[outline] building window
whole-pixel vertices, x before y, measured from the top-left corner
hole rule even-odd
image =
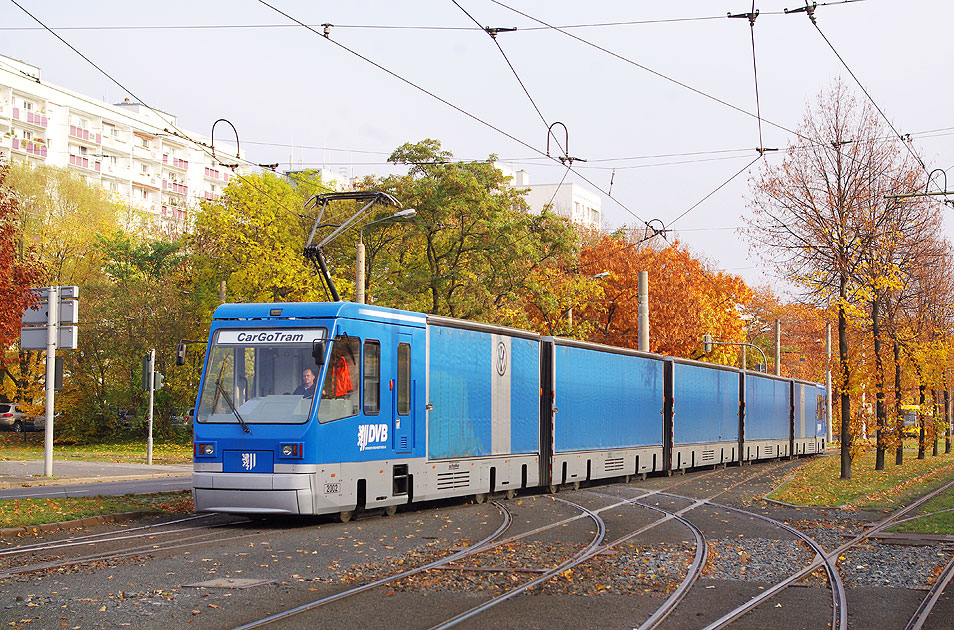
[[[142,148],[149,149],[150,147],[150,143],[148,139],[146,138],[140,137],[140,145]]]

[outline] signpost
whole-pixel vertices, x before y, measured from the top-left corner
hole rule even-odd
[[[142,381],[142,385],[143,389],[149,392],[148,420],[147,455],[147,465],[152,465],[153,453],[153,430],[154,408],[154,397],[155,391],[162,388],[164,382],[163,375],[159,372],[155,372],[155,349],[151,349],[149,354],[143,356]]]
[[[38,306],[25,312],[22,318],[21,337],[21,350],[46,350],[46,390],[44,457],[44,475],[51,478],[53,474],[53,439],[54,393],[56,385],[56,348],[77,349],[78,298],[79,291],[77,286],[52,286],[39,289],[31,289],[40,293],[41,302]]]

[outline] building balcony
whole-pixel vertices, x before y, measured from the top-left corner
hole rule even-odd
[[[218,200],[220,196],[216,194],[209,192],[205,192],[204,195],[204,200],[214,202]]]
[[[12,138],[11,147],[12,150],[26,153],[37,157],[46,158],[48,150],[45,144],[41,144],[34,141],[28,141],[17,138]]]
[[[160,158],[157,150],[144,147],[139,144],[133,144],[133,154],[138,159],[158,162]]]
[[[159,191],[158,184],[156,177],[148,174],[144,174],[140,172],[133,173],[132,179],[134,184],[150,190]]]
[[[188,186],[184,185],[174,182],[170,182],[163,178],[162,183],[162,189],[168,192],[181,195],[188,195]]]
[[[102,140],[102,146],[104,147],[111,148],[128,154],[128,144],[125,140],[109,135],[103,135]]]
[[[35,113],[29,110],[22,110],[16,107],[12,107],[12,118],[18,121],[44,128],[48,127],[48,119],[45,114]]]
[[[72,125],[69,128],[69,136],[74,139],[81,140],[96,145],[101,145],[102,141],[102,133],[93,133],[86,129],[85,129]]]
[[[163,204],[161,207],[161,215],[163,218],[178,221],[185,221],[186,213],[184,209],[180,207]]]
[[[183,160],[179,158],[175,157],[171,157],[167,154],[163,154],[162,159],[163,164],[171,167],[176,169],[187,170],[189,164],[187,160]]]
[[[92,170],[98,173],[102,171],[102,166],[100,161],[94,160],[90,160],[89,158],[71,154],[69,157],[69,165]]]

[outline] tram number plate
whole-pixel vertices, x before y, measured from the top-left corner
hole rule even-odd
[[[332,483],[325,483],[324,490],[324,494],[339,494],[339,486],[340,486],[339,482],[334,482]]]

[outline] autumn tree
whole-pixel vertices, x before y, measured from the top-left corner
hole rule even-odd
[[[57,285],[84,285],[94,281],[100,276],[102,260],[96,235],[111,233],[120,228],[120,219],[126,209],[111,200],[105,190],[100,187],[89,184],[75,173],[63,168],[18,164],[10,168],[8,182],[20,204],[19,221],[25,244],[33,248],[45,271],[44,282]]]
[[[564,266],[576,257],[578,237],[567,221],[548,212],[531,214],[521,192],[508,186],[504,175],[493,164],[494,156],[485,162],[460,163],[434,139],[401,146],[393,152],[388,161],[408,166],[408,174],[388,177],[381,182],[383,189],[417,212],[414,218],[392,228],[402,236],[393,242],[386,255],[379,255],[367,274],[374,288],[369,294],[376,303],[462,318],[518,325],[529,323],[521,298],[539,279],[548,265]]]
[[[5,349],[0,354],[0,367],[4,372],[1,380],[10,378],[17,383],[17,378],[11,373],[7,364],[5,350],[14,344],[20,335],[21,318],[25,310],[36,302],[37,297],[27,289],[36,285],[41,275],[41,269],[32,248],[23,245],[19,219],[20,209],[17,195],[7,184],[9,166],[0,166],[0,348]]]
[[[774,367],[774,320],[780,320],[782,329],[781,358],[781,372],[784,376],[817,382],[825,382],[827,367],[827,357],[824,351],[828,313],[812,304],[793,302],[783,302],[770,288],[763,286],[754,289],[752,298],[746,307],[743,315],[747,340],[760,347]]]
[[[742,340],[744,323],[741,318],[739,307],[745,305],[752,293],[739,276],[711,270],[703,260],[692,254],[688,247],[679,242],[663,245],[641,242],[625,230],[612,235],[605,235],[581,251],[581,267],[593,271],[607,271],[610,275],[601,281],[603,286],[603,302],[585,311],[585,315],[597,322],[592,340],[636,349],[638,342],[638,271],[649,271],[650,333],[650,351],[682,357],[701,357],[700,345],[703,334],[712,334],[717,340],[737,342]],[[735,363],[738,352],[730,346],[717,346],[707,360],[730,364]]]
[[[891,140],[892,136],[872,106],[858,103],[841,82],[836,82],[829,91],[820,95],[813,110],[807,112],[793,144],[789,147],[781,164],[766,163],[753,181],[751,204],[754,214],[749,224],[749,233],[754,244],[769,264],[775,265],[783,277],[801,288],[806,299],[822,306],[834,303],[837,314],[840,389],[838,410],[841,418],[841,478],[851,478],[851,449],[852,435],[850,430],[852,369],[849,360],[849,309],[855,296],[859,267],[874,238],[871,208],[884,207],[882,179],[890,176],[897,154],[905,149]]]
[[[324,297],[321,281],[307,265],[303,250],[312,222],[302,207],[315,191],[324,191],[319,182],[302,176],[293,182],[269,173],[234,178],[218,202],[203,202],[195,214],[194,229],[184,242],[195,277],[195,287],[205,302],[208,316],[217,303],[220,283],[225,280],[228,300],[255,302],[291,301],[317,301]]]

